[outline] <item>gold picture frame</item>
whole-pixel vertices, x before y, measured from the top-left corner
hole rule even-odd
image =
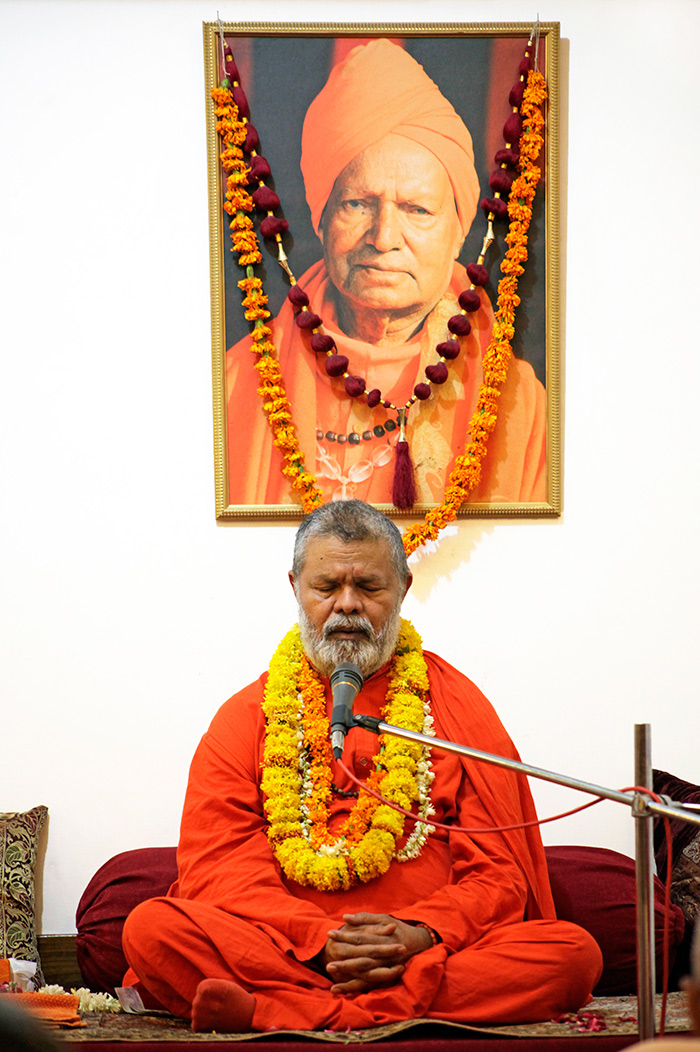
[[[403,47],[426,71],[470,127],[481,197],[492,195],[488,178],[494,167],[494,151],[503,145],[502,126],[512,109],[508,99],[509,89],[518,79],[518,65],[533,27],[519,23],[469,24],[285,24],[207,22],[203,24],[205,68],[210,256],[215,494],[216,520],[301,518],[302,507],[289,484],[281,501],[253,498],[231,500],[233,486],[242,472],[254,479],[264,466],[260,443],[251,436],[250,451],[230,453],[228,404],[234,421],[237,417],[235,384],[227,391],[227,352],[246,338],[251,324],[244,321],[238,282],[245,274],[230,249],[229,217],[223,209],[226,180],[222,168],[211,90],[221,84],[223,40],[231,47],[250,106],[250,120],[259,131],[261,151],[270,163],[272,175],[268,181],[282,199],[279,214],[289,219],[289,232],[282,239],[294,272],[299,278],[322,252],[310,219],[299,167],[301,127],[308,106],[325,82],[335,54],[347,52],[349,45],[384,38]],[[546,454],[541,454],[540,493],[533,497],[466,501],[458,512],[462,516],[558,516],[561,512],[561,399],[559,161],[559,23],[540,23],[537,59],[548,86],[545,139],[539,162],[542,173],[534,203],[525,273],[521,279],[513,350],[517,359],[528,363],[546,391],[539,412],[546,435]],[[276,248],[260,237],[263,260],[259,267],[273,320],[284,302],[290,283],[278,265]],[[485,258],[491,276],[485,292],[495,306],[508,222],[495,225],[496,241]],[[347,489],[345,480],[334,496],[361,496],[392,516],[421,516],[443,498],[416,503],[408,512]],[[485,213],[478,207],[459,261],[476,261],[486,229]],[[242,364],[255,379],[252,353]],[[290,395],[293,414],[304,412]]]

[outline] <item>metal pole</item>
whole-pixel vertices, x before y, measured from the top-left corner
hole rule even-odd
[[[388,724],[377,718],[356,714],[353,723],[377,734],[386,733],[470,758],[476,761],[499,766],[602,798],[629,805],[636,820],[635,833],[636,857],[638,1023],[640,1040],[652,1040],[655,1036],[655,949],[653,875],[653,819],[656,812],[700,826],[700,812],[663,797],[660,804],[638,791],[616,791],[469,747]],[[635,785],[649,790],[652,780],[650,724],[635,725]]]
[[[377,718],[355,713],[352,726],[358,726],[377,734],[387,734],[466,757],[476,761],[498,766],[601,798],[628,805],[637,814],[661,814],[700,826],[700,810],[692,809],[700,805],[679,804],[662,797],[667,803],[658,803],[635,791],[618,791],[527,764],[470,747],[389,724]]]
[[[655,950],[653,872],[653,815],[644,808],[639,809],[633,808],[632,812],[636,820],[635,830],[636,886],[637,900],[636,911],[638,1023],[640,1040],[652,1040],[655,1036]],[[651,729],[649,724],[636,724],[634,737],[635,751],[635,786],[650,788],[652,783],[651,748]]]

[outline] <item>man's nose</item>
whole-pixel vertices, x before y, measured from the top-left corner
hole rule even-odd
[[[367,238],[372,245],[380,252],[386,252],[401,246],[402,237],[399,212],[394,202],[384,202],[379,205]]]
[[[362,607],[361,595],[353,585],[346,585],[337,592],[334,608],[336,612],[349,614],[359,612]]]

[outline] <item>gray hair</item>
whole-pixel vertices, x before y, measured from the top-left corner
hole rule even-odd
[[[409,574],[407,559],[400,531],[389,518],[369,504],[359,500],[331,501],[316,509],[302,521],[295,538],[292,572],[294,579],[298,578],[304,566],[308,541],[315,537],[337,536],[344,542],[384,539],[389,543],[393,562],[402,588],[406,584]]]

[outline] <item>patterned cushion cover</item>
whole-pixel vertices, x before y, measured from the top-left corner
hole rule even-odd
[[[700,826],[673,819],[670,823],[672,851],[672,900],[680,905],[688,922],[692,925],[700,915]],[[677,777],[661,770],[655,770],[653,788],[657,794],[669,796],[674,802],[700,804],[700,786]],[[655,853],[659,877],[665,879],[667,863],[667,846],[663,819],[657,818],[655,822]]]
[[[679,951],[677,966],[678,976],[686,974],[690,971],[690,948],[692,935],[695,925],[700,923],[700,826],[671,818],[670,823],[672,860],[671,865],[671,898],[683,911],[686,921],[686,936]],[[674,802],[700,804],[700,785],[689,782],[662,770],[654,770],[653,788],[656,793],[670,797]],[[655,821],[654,841],[657,870],[661,878],[666,879],[668,853],[664,821],[658,817]]]
[[[36,962],[38,967],[35,982],[37,986],[44,985],[35,926],[35,897],[34,874],[39,836],[48,815],[48,809],[44,806],[38,806],[26,812],[16,813],[0,813],[0,958],[12,958]]]

